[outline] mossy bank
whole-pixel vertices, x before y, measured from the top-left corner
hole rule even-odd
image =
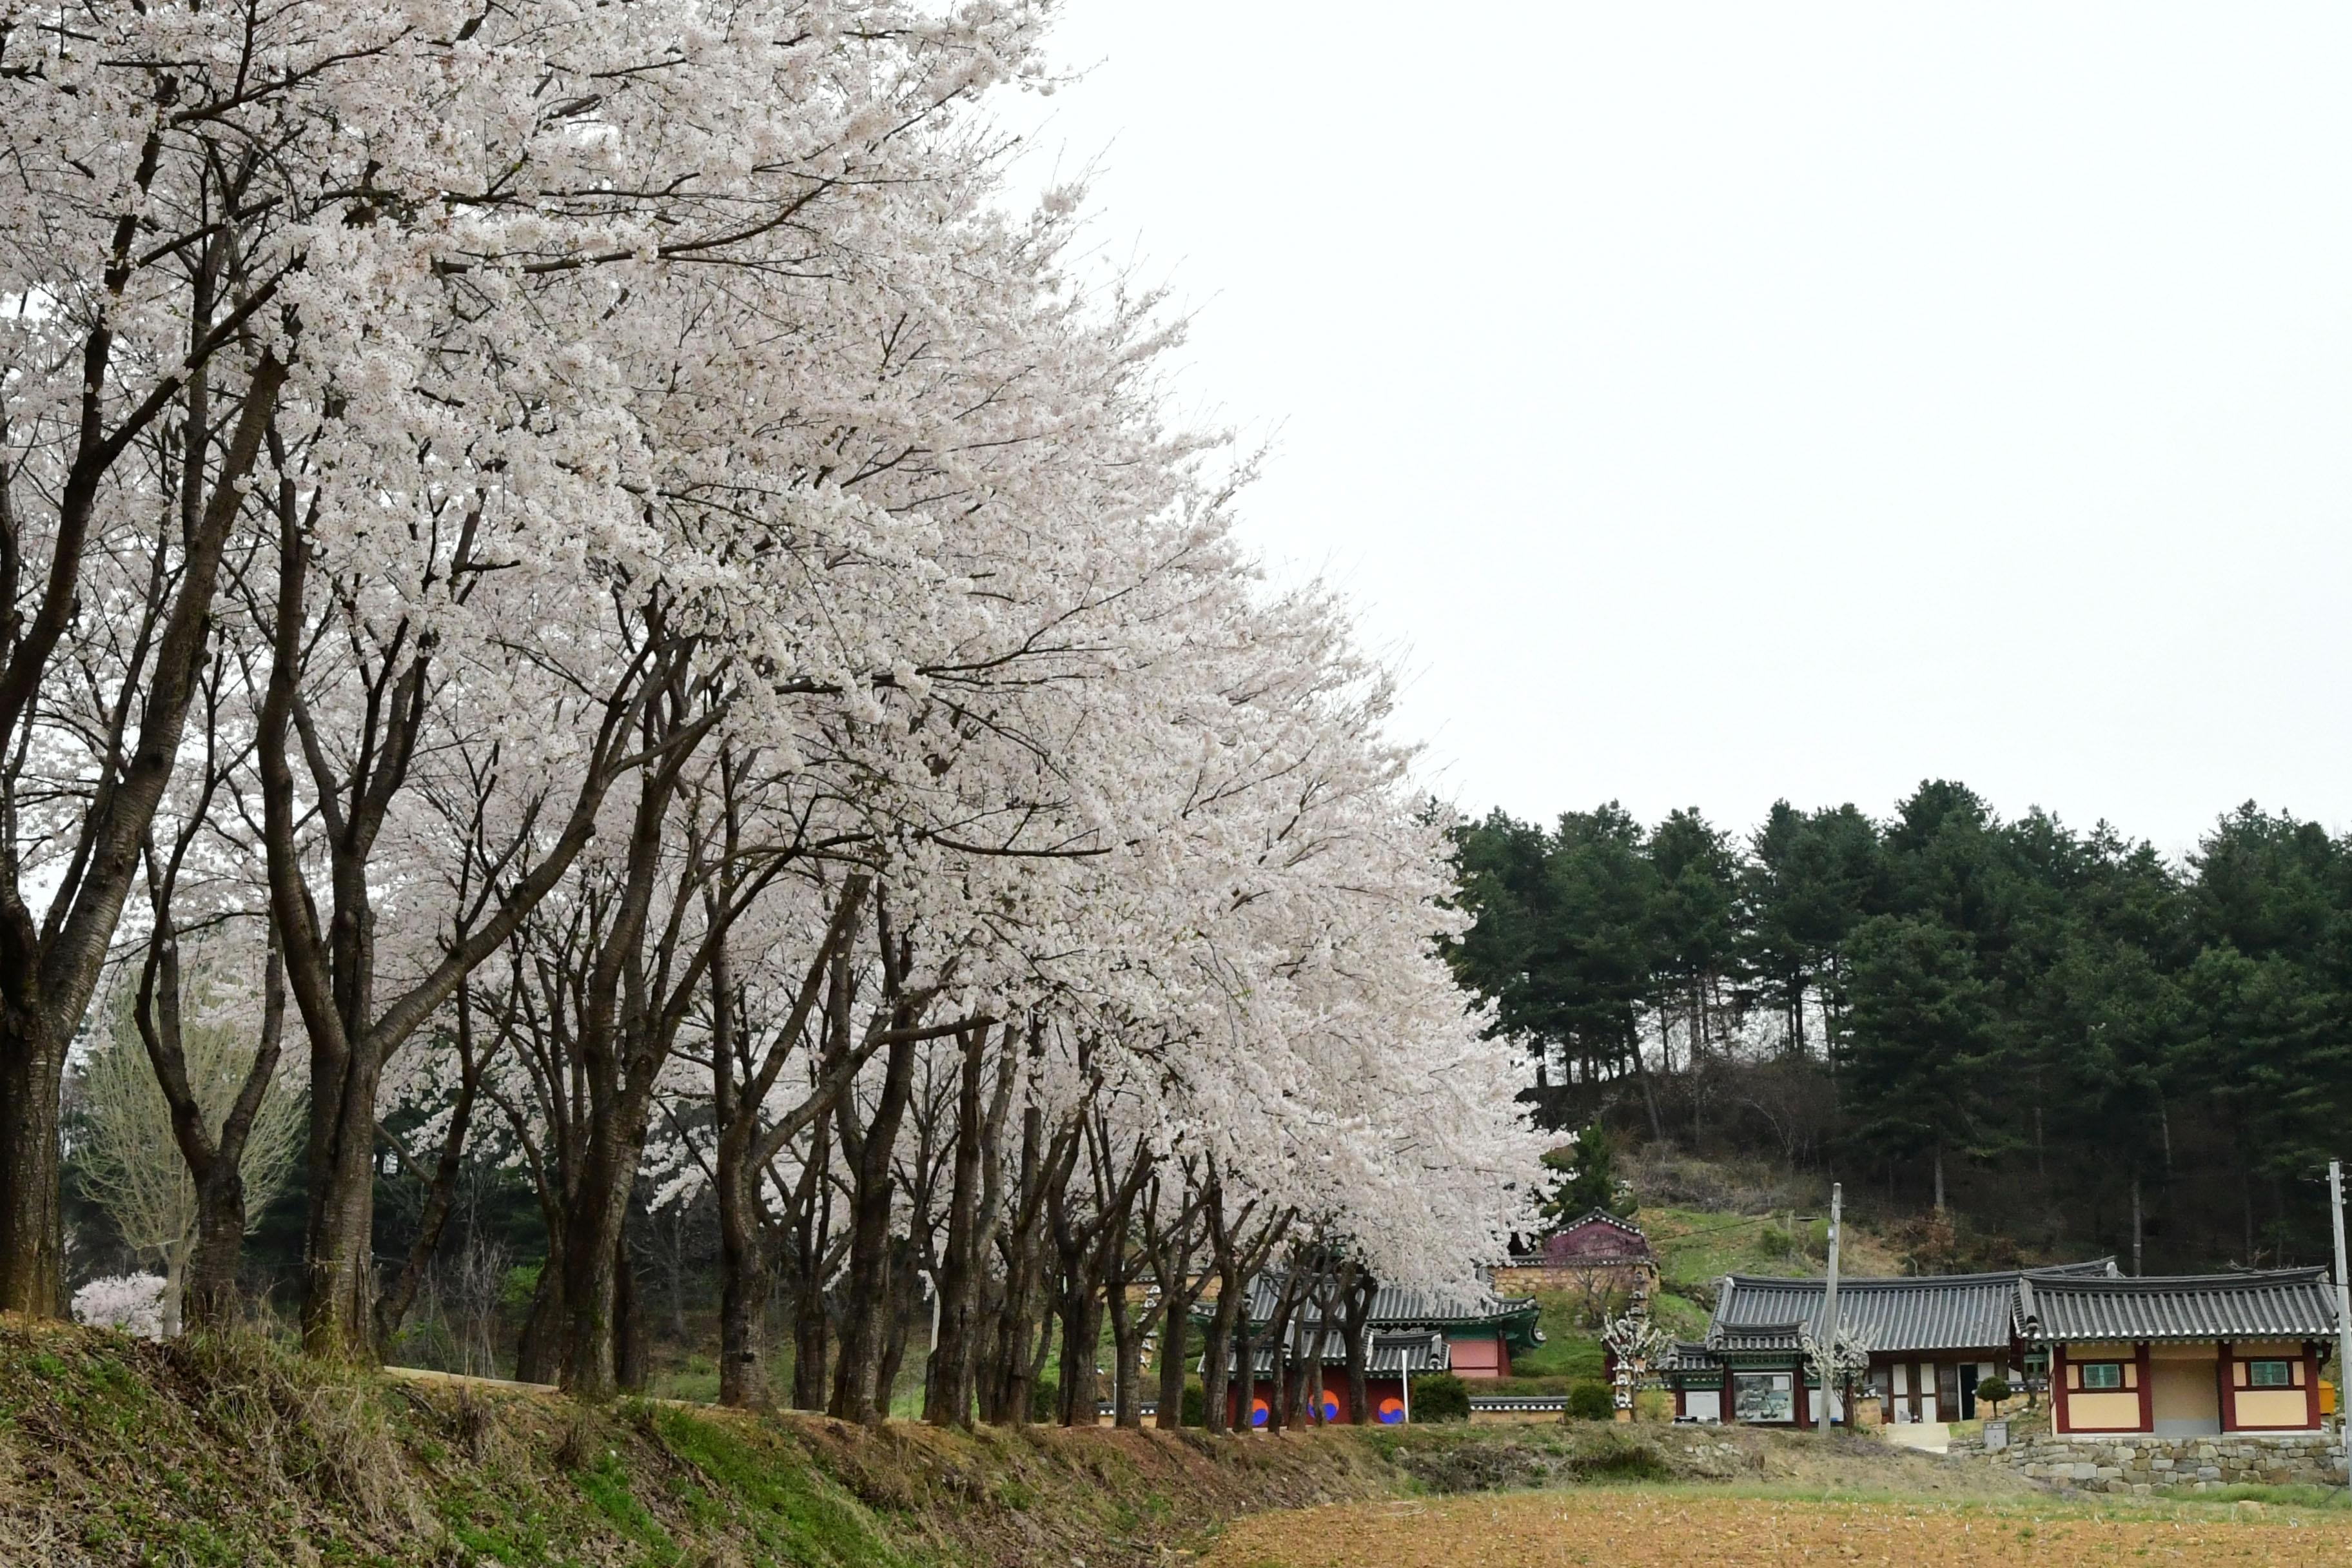
[[[894,1421],[877,1431],[804,1415],[748,1416],[705,1407],[635,1400],[591,1409],[557,1397],[320,1369],[259,1340],[152,1345],[110,1333],[0,1317],[0,1563],[819,1565],[836,1568],[1156,1563],[1206,1544],[1223,1524],[1246,1512],[1401,1495],[1630,1479],[1765,1479],[1822,1458],[1786,1436],[1607,1426],[1349,1428],[1240,1439],[1173,1433],[1035,1427],[958,1434]],[[1872,1468],[1917,1459],[1882,1450]]]

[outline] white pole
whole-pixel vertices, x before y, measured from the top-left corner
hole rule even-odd
[[[1833,1184],[1828,1241],[1828,1263],[1823,1328],[1822,1331],[1824,1363],[1820,1371],[1821,1396],[1817,1417],[1817,1432],[1825,1436],[1831,1432],[1832,1387],[1838,1363],[1839,1316],[1838,1308],[1842,1207],[1842,1184]]]
[[[2352,1410],[2347,1410],[2347,1381],[2352,1381],[2352,1279],[2347,1278],[2341,1161],[2330,1160],[2329,1175],[2336,1273],[2336,1300],[2338,1321],[2338,1349],[2336,1373],[2338,1432],[2345,1442],[2347,1484],[2352,1484]]]

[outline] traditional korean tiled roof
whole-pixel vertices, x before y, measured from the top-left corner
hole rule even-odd
[[[2103,1277],[2112,1270],[2112,1260],[2104,1258],[2050,1270],[1902,1278],[1860,1277],[1840,1280],[1840,1325],[1881,1352],[1994,1349],[2010,1343],[2020,1281],[2028,1277],[2059,1279]],[[1717,1354],[1795,1352],[1801,1331],[1822,1334],[1827,1282],[1821,1279],[1782,1279],[1734,1275],[1723,1279],[1706,1343]]]
[[[2016,1321],[2020,1337],[2041,1342],[2116,1341],[2322,1339],[2336,1332],[2334,1292],[2324,1269],[2312,1268],[2212,1275],[2140,1278],[2080,1278],[2033,1272],[2021,1279],[2017,1293]]]
[[[1517,1350],[1532,1349],[1543,1341],[1537,1325],[1540,1310],[1534,1298],[1505,1298],[1484,1287],[1462,1300],[1385,1285],[1377,1288],[1370,1308],[1368,1326],[1374,1334],[1406,1330],[1436,1329],[1454,1331],[1490,1328]],[[1277,1305],[1284,1276],[1268,1270],[1251,1281],[1246,1310],[1252,1324],[1270,1324]],[[1309,1298],[1295,1307],[1291,1322],[1303,1331],[1319,1326],[1318,1305]],[[1203,1303],[1192,1314],[1204,1321],[1213,1313],[1213,1304]],[[1335,1308],[1333,1324],[1338,1325],[1341,1310]]]
[[[1647,1237],[1637,1226],[1595,1207],[1548,1235],[1532,1254],[1512,1260],[1513,1266],[1607,1266],[1652,1263],[1654,1256]]]
[[[1704,1342],[1676,1341],[1673,1342],[1665,1354],[1653,1363],[1653,1370],[1663,1373],[1711,1373],[1719,1370],[1720,1363],[1710,1352]]]
[[[1433,1332],[1373,1335],[1367,1344],[1368,1374],[1378,1378],[1447,1371],[1450,1367],[1450,1351],[1443,1333]],[[1328,1366],[1344,1367],[1346,1361],[1345,1336],[1334,1330],[1320,1336],[1321,1361]],[[1276,1372],[1276,1346],[1269,1344],[1254,1344],[1252,1360],[1257,1375],[1270,1378]],[[1316,1347],[1303,1343],[1292,1353],[1293,1365],[1308,1359]],[[1237,1371],[1237,1356],[1228,1365]]]

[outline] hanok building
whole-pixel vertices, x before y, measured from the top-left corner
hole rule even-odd
[[[2017,1301],[2018,1331],[2030,1357],[2046,1356],[2054,1434],[2145,1434],[2161,1436],[2317,1431],[2321,1426],[2320,1373],[2336,1331],[2334,1291],[2323,1269],[2313,1268],[2218,1275],[2129,1279],[2026,1276],[2020,1282]]]
[[[1410,1418],[1412,1378],[1446,1371],[1468,1381],[1509,1376],[1511,1352],[1529,1351],[1543,1343],[1536,1300],[1506,1298],[1484,1289],[1461,1300],[1384,1285],[1375,1291],[1367,1319],[1368,1395],[1372,1420],[1391,1425]],[[1328,1325],[1312,1299],[1296,1304],[1279,1344],[1270,1340],[1284,1277],[1270,1270],[1251,1281],[1247,1304],[1255,1386],[1248,1425],[1264,1426],[1270,1418],[1270,1402],[1283,1375],[1296,1377],[1318,1359],[1323,1363],[1323,1420],[1335,1425],[1353,1420],[1348,1405],[1346,1338],[1339,1307]],[[1228,1418],[1237,1426],[1243,1424],[1238,1376],[1229,1382]],[[1192,1314],[1203,1328],[1213,1315],[1213,1303],[1203,1303]]]
[[[1883,1419],[1898,1424],[1936,1424],[1976,1418],[1976,1387],[1995,1375],[2011,1382],[2024,1361],[2015,1315],[2021,1280],[2109,1276],[2114,1265],[2105,1258],[2046,1270],[1903,1278],[1855,1278],[1841,1280],[1838,1316],[1843,1329],[1871,1347],[1867,1391],[1877,1398]],[[1826,1281],[1732,1275],[1722,1279],[1706,1341],[1678,1345],[1661,1370],[1674,1392],[1678,1420],[1803,1426],[1815,1423],[1821,1394],[1818,1377],[1804,1365],[1802,1340],[1824,1338]],[[1830,1394],[1832,1421],[1846,1421],[1843,1388]]]
[[[1513,1258],[1507,1265],[1514,1288],[1562,1289],[1586,1297],[1588,1306],[1601,1306],[1602,1298],[1623,1300],[1654,1295],[1658,1281],[1655,1254],[1645,1234],[1631,1222],[1595,1208],[1543,1237],[1534,1247]]]

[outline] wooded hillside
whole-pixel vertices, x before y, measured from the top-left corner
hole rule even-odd
[[[1597,1117],[1622,1134],[1719,1154],[1759,1155],[1843,1180],[1850,1200],[1900,1214],[1948,1205],[1963,1233],[1946,1247],[1955,1263],[2000,1261],[2004,1250],[2113,1251],[2151,1271],[2326,1258],[2324,1169],[2352,1093],[2352,839],[2250,803],[2221,817],[2181,863],[2103,823],[2084,833],[2040,810],[2008,820],[1961,783],[1930,781],[1878,819],[1850,805],[1806,812],[1782,802],[1753,830],[1738,835],[1685,810],[1646,826],[1613,803],[1540,826],[1496,812],[1455,833],[1472,929],[1452,951],[1461,981],[1495,1007],[1494,1027],[1534,1057],[1544,1118],[1563,1130]]]

